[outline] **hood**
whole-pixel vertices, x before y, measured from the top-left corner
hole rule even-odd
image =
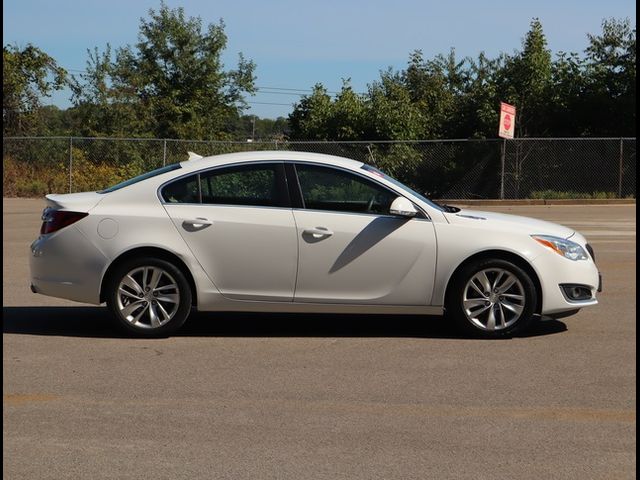
[[[453,224],[466,224],[470,225],[475,224],[481,227],[491,230],[516,231],[526,234],[541,234],[550,235],[563,238],[568,238],[574,235],[575,231],[569,227],[549,222],[528,217],[500,213],[469,210],[464,209],[456,213],[445,213],[447,220]]]
[[[63,194],[50,194],[45,196],[48,207],[81,212],[87,212],[101,201],[106,195],[95,192],[79,192],[81,193]]]

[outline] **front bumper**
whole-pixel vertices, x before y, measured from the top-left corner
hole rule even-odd
[[[542,290],[542,298],[541,315],[552,315],[599,304],[595,294],[602,290],[602,277],[595,264],[592,260],[585,260],[573,261],[560,256],[553,252],[546,252],[533,260],[533,265],[538,273]],[[561,286],[567,284],[581,285],[591,290],[591,298],[585,300],[573,301],[568,300]]]
[[[597,292],[602,292],[603,290],[602,274],[599,272],[598,271],[598,276],[599,276]]]

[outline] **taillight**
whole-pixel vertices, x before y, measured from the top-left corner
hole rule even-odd
[[[45,234],[52,233],[72,224],[85,217],[89,214],[88,213],[56,210],[48,208],[43,211],[42,219],[43,221],[40,231],[41,234]]]

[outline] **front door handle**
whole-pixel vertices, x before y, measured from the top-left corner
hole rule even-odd
[[[303,231],[303,234],[310,235],[315,239],[319,239],[329,237],[333,235],[332,231],[325,227],[315,227],[313,228],[308,228]]]
[[[194,219],[187,219],[183,221],[183,226],[188,229],[200,229],[211,225],[213,223],[206,218],[202,217],[197,217]]]

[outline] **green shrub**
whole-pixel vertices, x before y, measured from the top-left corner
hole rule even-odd
[[[14,192],[15,196],[22,197],[37,197],[42,196],[48,193],[48,189],[46,184],[42,180],[26,179],[17,180],[14,188]]]
[[[617,198],[617,194],[614,192],[609,192],[599,191],[588,193],[584,192],[568,191],[543,190],[541,191],[532,191],[529,198],[536,199],[604,199]]]
[[[60,163],[53,166],[40,163],[19,162],[8,156],[3,158],[3,196],[8,197],[16,196],[21,197],[36,197],[52,193],[69,193],[69,171],[67,165]],[[118,164],[109,164],[105,162],[92,162],[87,160],[83,152],[74,150],[74,159],[71,179],[73,192],[100,190],[148,171],[140,160]]]

